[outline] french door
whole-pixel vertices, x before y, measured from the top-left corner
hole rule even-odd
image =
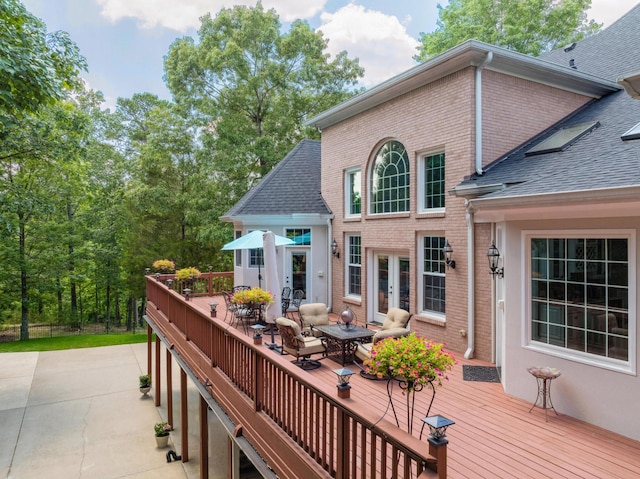
[[[409,258],[403,255],[388,253],[376,253],[374,256],[374,312],[374,321],[379,322],[384,322],[389,308],[394,307],[400,308],[409,311],[410,307],[409,295],[410,291],[410,275]]]
[[[290,286],[292,294],[297,290],[302,290],[304,293],[303,300],[307,298],[308,294],[308,282],[307,259],[307,250],[298,250],[287,248],[288,253],[287,272],[284,286]]]

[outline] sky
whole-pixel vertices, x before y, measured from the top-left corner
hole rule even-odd
[[[255,5],[255,3],[238,0],[22,0],[29,11],[46,23],[48,31],[66,30],[88,62],[88,73],[82,73],[90,88],[101,91],[105,97],[105,106],[113,108],[118,97],[130,98],[134,93],[150,92],[164,99],[172,98],[163,80],[163,59],[176,38],[190,37],[197,41],[197,32],[202,14],[210,13],[213,17],[220,9],[240,5]],[[435,30],[438,17],[437,4],[446,5],[446,0],[306,0],[263,0],[264,9],[274,8],[279,15],[284,28],[294,19],[304,19],[312,28],[321,30],[328,41],[329,53],[334,54],[346,49],[350,58],[357,57],[366,73],[360,85],[369,88],[414,66],[413,56],[416,52],[420,32],[428,33]],[[639,0],[592,0],[592,8],[587,12],[589,18],[608,26],[633,7]]]

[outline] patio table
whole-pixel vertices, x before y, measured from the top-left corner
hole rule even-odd
[[[347,328],[345,325],[337,324],[323,325],[312,326],[312,328],[321,332],[327,340],[327,356],[331,359],[339,363],[344,366],[348,363],[354,362],[354,354],[357,347],[356,341],[361,341],[373,337],[375,331],[359,326],[351,326]]]

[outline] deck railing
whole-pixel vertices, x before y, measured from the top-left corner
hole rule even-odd
[[[191,291],[191,296],[211,296],[219,294],[224,291],[229,291],[233,288],[234,272],[209,272],[200,274],[197,278],[187,281],[180,281],[175,279],[175,274],[158,274],[154,275],[156,281],[167,285],[180,294],[183,294],[183,290],[188,287]]]
[[[290,359],[261,346],[253,346],[251,338],[217,318],[212,318],[162,283],[147,278],[147,317],[151,326],[185,362],[199,381],[208,388],[212,396],[279,477],[394,478],[417,478],[437,468],[436,459],[428,453],[429,446],[386,420],[380,420],[367,406],[351,399],[346,401],[337,397],[335,386],[320,382],[290,363]],[[446,448],[441,461],[438,477],[446,477]]]

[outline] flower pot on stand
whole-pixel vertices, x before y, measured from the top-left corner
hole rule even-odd
[[[159,448],[164,448],[168,446],[169,435],[165,435],[167,436],[157,436],[155,437],[158,449]]]
[[[142,393],[145,397],[148,394],[151,388],[150,386],[145,386],[147,387],[140,387],[139,389],[140,393]]]

